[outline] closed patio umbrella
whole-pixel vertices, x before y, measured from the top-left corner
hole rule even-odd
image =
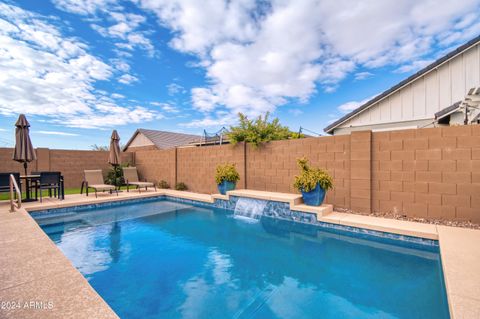
[[[15,146],[13,156],[13,160],[14,160],[23,164],[25,171],[25,175],[27,175],[27,169],[28,163],[37,159],[36,153],[31,142],[29,135],[29,129],[30,125],[26,118],[24,114],[20,114],[20,115],[15,125],[16,126],[15,135]]]
[[[119,144],[120,138],[116,130],[113,130],[111,137],[108,163],[115,166],[120,165],[121,161],[120,154],[120,148]]]

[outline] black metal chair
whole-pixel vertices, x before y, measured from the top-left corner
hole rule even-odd
[[[48,190],[50,198],[52,195],[52,189],[54,192],[54,196],[60,198],[62,194],[61,176],[61,172],[39,172],[40,177],[38,182],[35,186],[36,196],[37,198],[37,192],[40,191],[40,200],[42,203],[43,197],[43,190]]]
[[[10,192],[10,175],[13,175],[16,181],[18,186],[21,187],[20,177],[20,173],[16,172],[4,172],[0,173],[0,193]],[[16,199],[16,192],[14,192],[15,196]]]

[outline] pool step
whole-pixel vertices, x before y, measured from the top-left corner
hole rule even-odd
[[[302,204],[290,205],[290,209],[292,210],[311,213],[315,213],[317,218],[317,222],[322,217],[324,217],[329,214],[333,212],[333,205],[329,204],[323,204],[320,206],[311,206],[304,204],[302,200]]]

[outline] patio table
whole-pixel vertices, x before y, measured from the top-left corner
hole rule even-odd
[[[30,195],[30,187],[31,183],[39,179],[40,177],[40,175],[21,175],[20,178],[21,180],[25,180],[25,186],[26,198],[24,201],[24,202],[28,202],[33,201],[38,199],[32,199]]]
[[[25,202],[35,201],[39,199],[36,198],[31,198],[30,192],[31,190],[31,185],[34,183],[38,183],[40,179],[40,175],[38,174],[34,174],[36,175],[29,174],[31,175],[21,175],[20,178],[21,179],[25,180],[25,184],[26,198],[24,201]],[[62,174],[60,177],[60,185],[59,196],[63,201],[65,195],[64,190],[64,178]]]

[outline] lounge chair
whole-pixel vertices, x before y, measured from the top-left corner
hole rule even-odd
[[[118,197],[118,191],[114,185],[105,184],[103,178],[102,171],[100,170],[84,170],[84,180],[82,183],[81,193],[83,192],[83,188],[85,184],[86,194],[87,197],[88,195],[88,190],[89,188],[93,188],[95,192],[95,196],[97,197],[97,191],[103,191],[107,190],[111,193],[113,192],[111,191],[116,191]]]
[[[144,186],[146,191],[148,187],[154,187],[155,191],[157,190],[155,184],[151,182],[141,181],[139,181],[138,175],[136,167],[126,167],[124,168],[123,169],[123,173],[126,185],[127,185],[127,192],[129,192],[129,186],[132,185],[136,186],[139,192]]]

